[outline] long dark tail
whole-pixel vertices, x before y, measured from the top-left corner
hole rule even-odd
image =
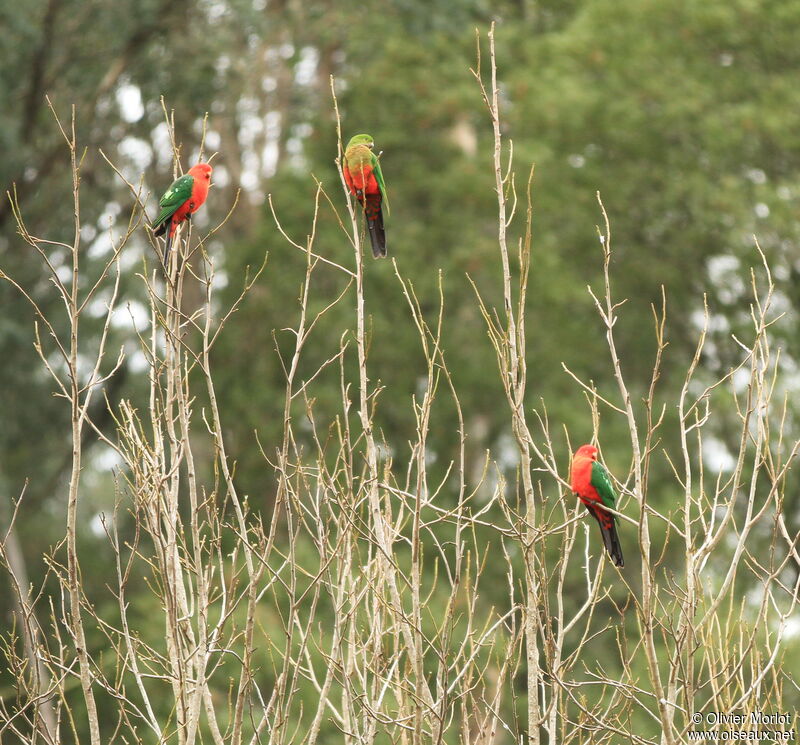
[[[601,530],[606,548],[611,559],[617,567],[624,567],[624,560],[615,522],[608,527],[601,525]]]
[[[382,198],[380,194],[367,194],[364,206],[369,234],[374,258],[380,258],[387,256],[386,240],[382,210],[381,204]]]
[[[164,265],[168,267],[169,259],[169,255],[172,244],[174,234],[172,230],[169,230],[166,232],[165,247],[163,258]]]
[[[165,249],[162,259],[165,267],[168,265],[168,258],[173,239],[172,222],[172,217],[169,216],[156,226],[153,227],[153,235],[157,237],[164,235],[165,237]]]
[[[605,547],[613,563],[618,567],[624,567],[624,559],[617,531],[615,518],[613,514],[605,511],[598,507],[585,505],[587,509],[597,521],[600,527]]]

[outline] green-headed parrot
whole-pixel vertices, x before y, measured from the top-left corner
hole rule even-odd
[[[382,209],[382,202],[385,202],[388,215],[389,207],[385,184],[379,161],[373,152],[374,142],[372,136],[365,134],[358,134],[351,138],[344,152],[343,175],[350,190],[364,208],[374,258],[385,257],[387,252]]]
[[[578,448],[573,457],[571,472],[571,488],[590,513],[599,523],[606,549],[614,564],[620,568],[625,565],[617,531],[615,515],[603,507],[616,508],[617,496],[610,477],[606,469],[597,459],[597,447],[587,444]]]
[[[211,182],[212,166],[207,163],[199,163],[194,166],[183,176],[175,180],[159,201],[160,211],[157,218],[152,224],[154,235],[159,236],[166,232],[166,243],[164,255],[164,260],[166,264],[173,237],[180,223],[188,219],[206,200]]]

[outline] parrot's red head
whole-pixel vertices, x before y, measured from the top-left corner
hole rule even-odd
[[[211,165],[207,163],[199,163],[189,169],[188,173],[195,178],[205,180],[210,182],[211,174],[213,169]]]
[[[596,447],[589,444],[585,444],[578,448],[575,454],[576,458],[580,457],[589,458],[592,460],[597,460],[598,451]]]

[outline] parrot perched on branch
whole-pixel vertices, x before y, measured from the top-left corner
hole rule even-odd
[[[174,234],[181,222],[189,219],[206,200],[211,181],[212,166],[207,163],[199,163],[194,166],[183,176],[175,180],[159,201],[160,211],[157,218],[152,224],[154,235],[160,236],[166,233],[166,242],[164,254],[164,261],[166,265]]]
[[[571,471],[571,488],[590,513],[599,523],[606,549],[613,563],[619,568],[625,565],[617,531],[615,515],[603,507],[616,508],[617,496],[610,477],[606,469],[597,459],[597,448],[588,444],[578,448],[573,457]]]
[[[387,252],[382,209],[382,201],[386,203],[387,215],[389,211],[389,206],[385,183],[379,161],[373,152],[374,142],[372,136],[365,134],[359,134],[351,138],[345,150],[343,165],[343,173],[347,186],[365,210],[366,220],[374,257],[385,257]]]

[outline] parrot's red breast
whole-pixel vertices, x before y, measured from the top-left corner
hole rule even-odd
[[[344,169],[344,174],[345,180],[352,194],[356,195],[358,191],[362,191],[366,194],[380,194],[380,188],[371,166],[366,164],[352,170],[345,165]]]
[[[571,485],[572,491],[578,495],[582,502],[600,502],[602,501],[596,489],[591,483],[593,464],[596,458],[596,448],[590,445],[584,445],[576,451],[572,461],[571,480]]]

